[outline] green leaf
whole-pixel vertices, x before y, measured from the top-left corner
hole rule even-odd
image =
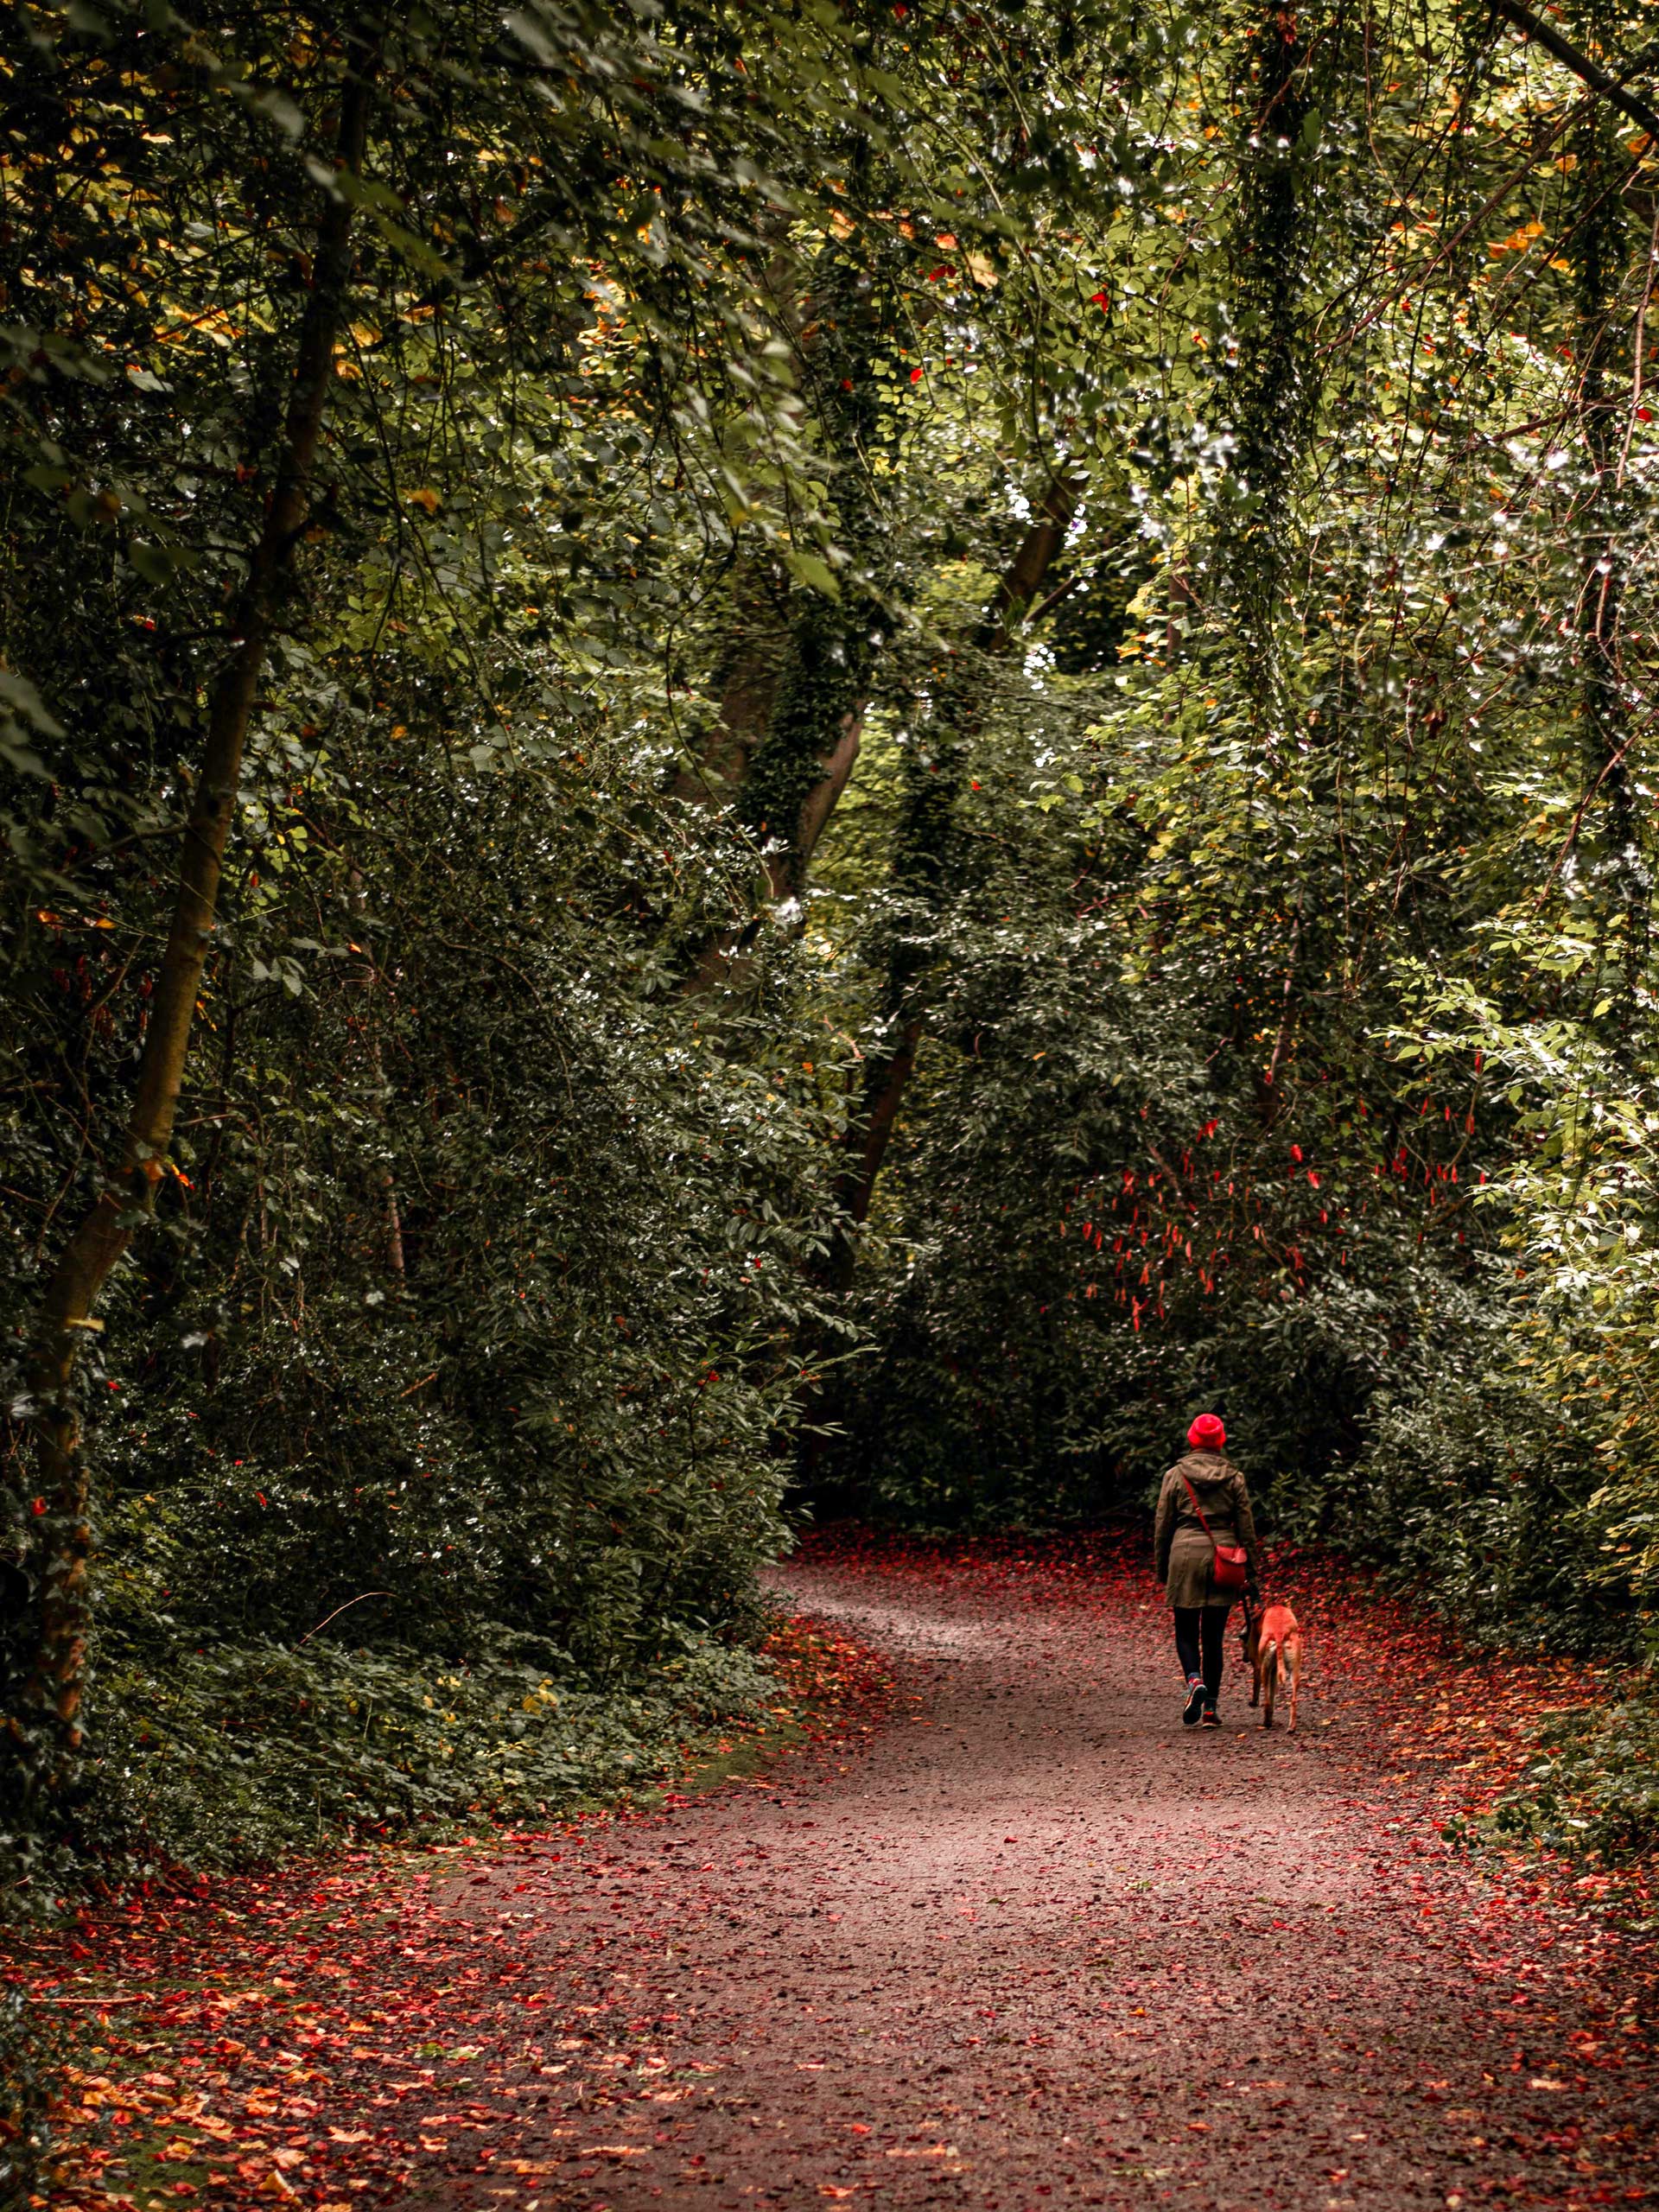
[[[791,549],[785,553],[785,561],[791,572],[803,583],[830,598],[838,600],[841,595],[841,586],[832,569],[820,556]]]

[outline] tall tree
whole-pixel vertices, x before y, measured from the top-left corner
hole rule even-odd
[[[335,368],[335,348],[349,313],[353,235],[380,62],[379,37],[372,30],[353,30],[340,43],[333,173],[320,188],[307,301],[294,343],[282,441],[240,588],[224,626],[224,662],[207,694],[204,740],[181,845],[177,893],[149,1009],[123,1152],[99,1198],[67,1237],[42,1300],[33,1386],[41,1485],[50,1541],[41,1579],[35,1655],[23,1702],[42,1726],[45,1778],[60,1780],[71,1771],[82,1740],[81,1706],[89,1626],[87,1566],[91,1539],[89,1480],[74,1391],[77,1361],[104,1287],[154,1206],[155,1188],[165,1173],[204,966],[216,925],[221,877],[251,719],[290,565],[309,518],[311,485]]]
[[[1237,620],[1243,650],[1238,673],[1267,739],[1281,741],[1286,710],[1280,633],[1284,583],[1292,545],[1292,493],[1306,455],[1318,397],[1317,368],[1306,324],[1304,301],[1313,239],[1315,204],[1309,172],[1323,124],[1308,85],[1311,25],[1307,17],[1274,3],[1256,17],[1247,44],[1239,98],[1246,137],[1238,151],[1240,184],[1230,240],[1231,271],[1226,302],[1230,362],[1224,405],[1232,448],[1218,552],[1219,591]]]
[[[1625,464],[1635,409],[1640,404],[1647,307],[1654,283],[1653,246],[1649,245],[1634,312],[1627,298],[1630,234],[1624,190],[1630,163],[1605,99],[1589,106],[1573,135],[1571,251],[1576,289],[1576,412],[1585,462],[1584,487],[1576,518],[1583,565],[1577,618],[1583,662],[1584,776],[1605,829],[1605,875],[1613,961],[1623,975],[1621,1026],[1628,1037],[1648,960],[1652,886],[1643,846],[1642,815],[1630,757],[1632,710],[1640,696],[1624,674],[1622,631],[1630,532]],[[1584,29],[1600,45],[1608,11],[1593,6],[1585,11]]]
[[[760,851],[765,896],[746,923],[719,931],[699,950],[689,985],[696,993],[741,982],[768,913],[800,900],[816,848],[855,769],[874,675],[893,617],[889,604],[893,553],[882,471],[901,435],[901,422],[878,373],[891,349],[889,282],[868,230],[854,230],[845,243],[832,236],[823,245],[810,276],[811,319],[797,349],[819,441],[832,567],[821,556],[795,556],[801,578],[781,599],[774,573],[769,594],[763,571],[725,651],[719,678],[721,707],[709,760]],[[861,138],[849,168],[868,194],[868,148]]]
[[[1032,524],[966,644],[944,664],[927,719],[912,732],[906,758],[892,868],[893,910],[871,1047],[861,1063],[858,1100],[843,1135],[834,1190],[838,1224],[826,1272],[831,1287],[843,1293],[850,1285],[856,1260],[857,1233],[865,1223],[915,1063],[927,1015],[922,985],[937,957],[933,939],[950,893],[957,810],[963,796],[974,734],[984,708],[984,662],[1002,657],[1018,640],[1065,543],[1084,487],[1080,480],[1061,474],[1051,481],[1033,505]]]

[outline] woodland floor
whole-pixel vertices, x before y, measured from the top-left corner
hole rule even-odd
[[[1652,1952],[1599,1910],[1599,1878],[1447,1849],[1440,1828],[1513,1773],[1539,1708],[1583,1690],[1570,1668],[1464,1660],[1440,1635],[1306,1563],[1278,1580],[1313,1629],[1316,1655],[1296,1736],[1256,1726],[1232,1637],[1220,1732],[1184,1730],[1166,1617],[1137,1553],[828,1543],[779,1573],[780,1592],[889,1658],[881,1725],[861,1738],[849,1721],[763,1772],[643,1811],[431,1859],[398,1886],[369,1863],[164,1916],[139,1907],[118,1940],[124,1983],[74,2075],[101,2172],[72,2161],[51,2203],[403,2205],[416,2212],[816,2207],[831,2202],[1042,2212],[1065,2205],[1332,2208],[1635,2203],[1659,2190],[1659,2090]],[[110,1992],[116,1956],[95,1941],[82,1967],[48,1976],[61,2005],[81,1974]]]

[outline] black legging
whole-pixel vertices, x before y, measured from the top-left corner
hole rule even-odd
[[[1224,1636],[1230,1609],[1220,1606],[1173,1608],[1177,1649],[1183,1671],[1187,1679],[1200,1674],[1212,1696],[1218,1694],[1223,1680],[1224,1656]]]

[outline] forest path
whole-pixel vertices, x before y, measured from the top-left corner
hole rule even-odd
[[[1044,2212],[1068,2204],[1296,2207],[1296,2212],[1509,2202],[1568,2208],[1645,2200],[1659,2175],[1659,2066],[1613,1982],[1618,1948],[1565,1907],[1510,1897],[1439,1842],[1425,1781],[1392,1762],[1362,1679],[1315,1674],[1296,1736],[1258,1727],[1231,1637],[1221,1731],[1184,1730],[1166,1616],[1143,1574],[1082,1589],[1044,1568],[988,1577],[880,1549],[852,1561],[793,1562],[777,1580],[792,1600],[893,1656],[905,1694],[870,1748],[592,1829],[576,1857],[520,1856],[434,1895],[453,1956],[474,1921],[507,1944],[568,2031],[553,2075],[525,2067],[509,2144],[491,2129],[486,2171],[425,2168],[410,2201],[421,2206],[816,2207],[833,2202]]]

